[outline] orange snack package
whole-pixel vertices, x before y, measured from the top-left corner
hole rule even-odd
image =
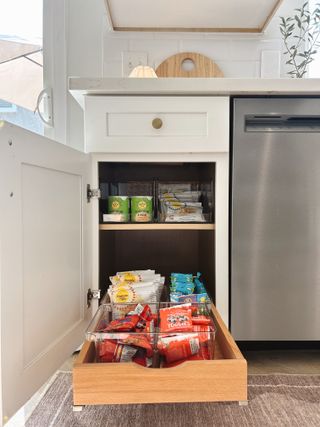
[[[145,349],[147,357],[151,357],[153,354],[153,349],[151,344],[147,337],[145,335],[136,333],[134,334],[129,334],[125,337],[122,335],[120,340],[119,341],[120,345],[121,344],[142,348]]]
[[[127,346],[129,345],[120,344],[112,340],[105,340],[98,343],[98,353],[100,362],[111,363],[116,363],[131,362],[136,353],[137,353],[138,349],[133,347]]]
[[[195,325],[210,325],[212,323],[210,317],[208,317],[204,315],[197,315],[192,317],[192,324]]]
[[[197,334],[185,334],[181,335],[166,337],[162,337],[158,339],[158,345],[159,353],[165,357],[167,363],[171,363],[179,360],[183,360],[189,358],[189,357],[198,353],[200,349],[200,343]]]
[[[139,321],[139,315],[135,314],[137,315],[129,315],[123,318],[114,320],[110,322],[104,330],[105,331],[132,331],[137,325]]]
[[[184,306],[175,306],[170,308],[160,309],[160,328],[161,332],[165,332],[169,333],[176,332],[187,332],[192,331],[192,321],[191,308]]]

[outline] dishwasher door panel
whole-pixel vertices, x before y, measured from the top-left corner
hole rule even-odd
[[[238,340],[320,340],[320,132],[313,125],[303,127],[303,131],[289,129],[269,130],[246,131],[245,121],[248,114],[265,119],[264,115],[284,115],[302,116],[320,114],[320,99],[286,99],[236,99],[234,110],[234,123],[231,222],[231,327],[233,336]]]

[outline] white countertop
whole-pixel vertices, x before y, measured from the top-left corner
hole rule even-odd
[[[263,79],[207,78],[101,78],[87,78],[69,77],[69,90],[78,102],[83,106],[83,95],[178,95],[188,95],[193,96],[198,95],[205,96],[214,95],[218,96],[229,95],[320,95],[320,79]]]

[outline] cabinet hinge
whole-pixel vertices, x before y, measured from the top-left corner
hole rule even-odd
[[[101,197],[101,190],[99,189],[91,189],[90,184],[87,184],[87,202],[89,203],[91,199],[100,199]]]
[[[89,308],[91,305],[91,301],[94,299],[100,299],[101,290],[91,290],[89,287],[87,294],[87,307]]]

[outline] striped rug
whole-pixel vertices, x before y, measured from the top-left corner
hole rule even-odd
[[[320,375],[250,375],[248,380],[249,402],[248,406],[240,406],[236,403],[212,403],[125,405],[85,406],[82,412],[72,412],[72,377],[71,373],[60,372],[43,397],[27,421],[26,427],[155,427],[207,427],[211,426],[232,427],[256,426],[261,427],[320,427]]]

